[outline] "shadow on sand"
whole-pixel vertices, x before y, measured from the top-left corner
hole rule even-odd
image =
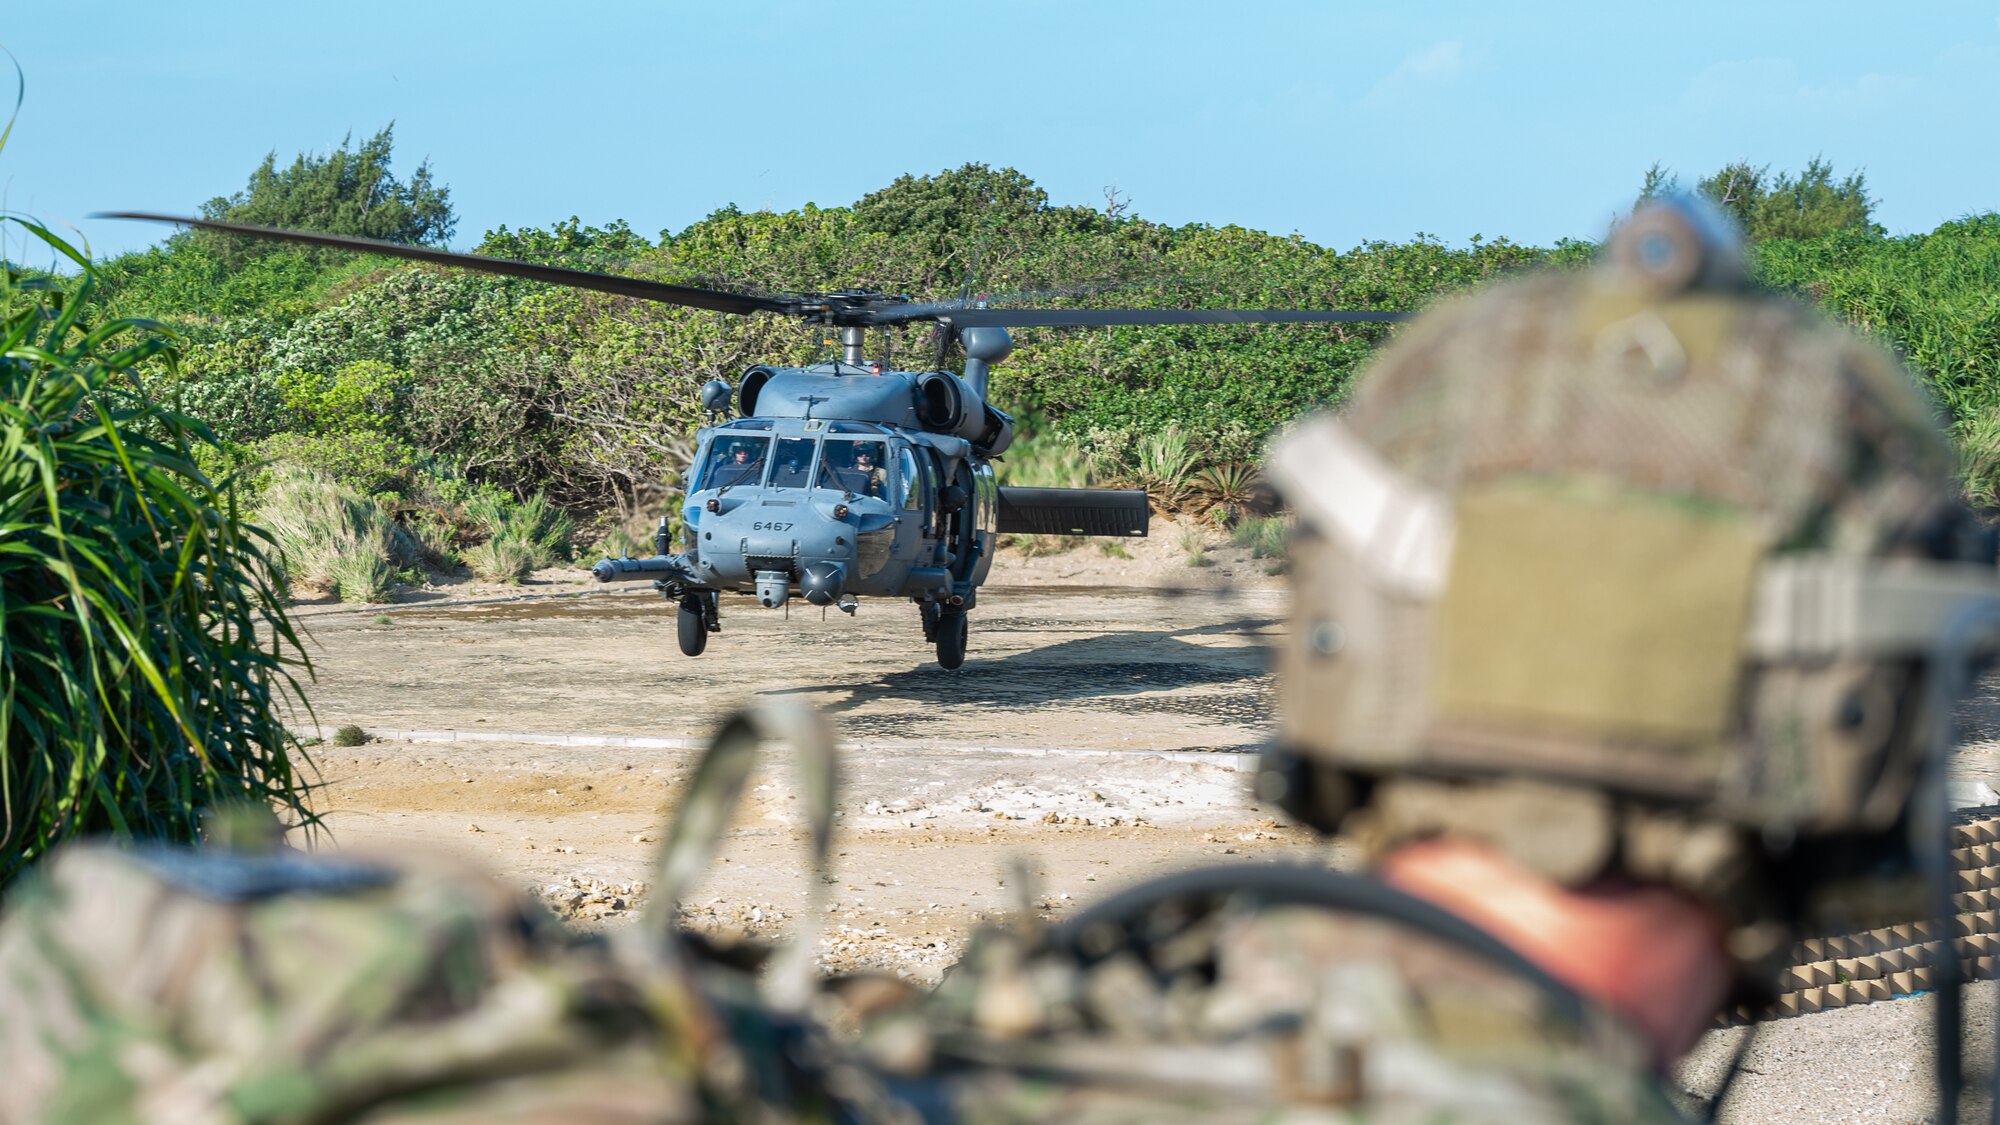
[[[1217,685],[1247,685],[1260,698],[1268,695],[1265,654],[1260,647],[1220,648],[1194,643],[1189,638],[1220,635],[1249,635],[1276,622],[1276,618],[1248,617],[1174,630],[1132,631],[1087,637],[982,660],[975,651],[961,670],[947,673],[931,665],[888,674],[872,681],[780,689],[769,694],[819,694],[831,688],[846,694],[822,706],[836,716],[880,700],[901,700],[941,709],[1092,705],[1113,711],[1156,710],[1154,702],[1195,715],[1207,710],[1197,700],[1221,697],[1212,692],[1192,692]],[[1190,692],[1186,702],[1130,699],[1143,693]]]

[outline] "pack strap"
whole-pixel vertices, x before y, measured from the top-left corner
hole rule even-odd
[[[666,836],[657,868],[656,889],[642,916],[640,931],[650,936],[675,934],[679,905],[714,862],[764,743],[774,741],[789,749],[798,786],[799,803],[808,823],[808,876],[805,907],[788,943],[778,951],[763,982],[767,1000],[781,1011],[799,1012],[811,998],[827,882],[837,775],[833,732],[813,709],[794,701],[763,698],[725,720],[698,762]]]
[[[1769,558],[1760,569],[1746,639],[1746,653],[1754,659],[1785,661],[1823,659],[1847,655],[1872,658],[1927,654],[1954,618],[1973,607],[2000,612],[2000,572],[1990,565],[1902,558],[1868,559],[1815,554],[1790,554]]]
[[[1379,589],[1419,601],[1434,598],[1442,591],[1450,566],[1455,526],[1451,507],[1443,494],[1393,467],[1337,419],[1321,416],[1303,424],[1273,446],[1266,466],[1288,502],[1362,567]]]

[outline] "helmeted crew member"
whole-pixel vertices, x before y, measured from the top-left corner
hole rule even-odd
[[[757,484],[762,477],[763,461],[761,457],[753,457],[749,443],[735,442],[727,449],[723,460],[717,464],[710,481],[706,482],[706,487],[717,488]]]
[[[1887,354],[1794,301],[1752,289],[1733,230],[1704,202],[1679,199],[1643,208],[1613,232],[1597,268],[1501,283],[1427,313],[1371,363],[1343,415],[1312,418],[1274,445],[1267,471],[1295,512],[1290,626],[1280,657],[1279,737],[1258,775],[1259,793],[1306,823],[1360,844],[1370,877],[1262,863],[1196,871],[1123,893],[1052,929],[982,933],[933,996],[878,1021],[866,1039],[918,1100],[1000,1119],[1041,1114],[1184,1120],[1303,1107],[1370,1120],[1675,1120],[1662,1077],[1732,994],[1750,994],[1805,925],[1826,933],[1910,920],[1908,898],[1871,893],[1863,874],[1908,869],[1925,735],[1936,722],[1931,654],[1966,605],[2000,606],[1992,543],[1960,501],[1951,451],[1923,394]],[[1875,902],[1885,915],[1834,920]]]
[[[882,497],[887,495],[886,471],[877,462],[877,452],[873,443],[856,443],[853,464],[853,476],[859,486],[851,489],[860,495]]]

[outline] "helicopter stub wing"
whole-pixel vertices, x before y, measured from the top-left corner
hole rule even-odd
[[[996,529],[999,533],[1137,537],[1147,536],[1150,511],[1145,490],[1013,487],[999,487]]]

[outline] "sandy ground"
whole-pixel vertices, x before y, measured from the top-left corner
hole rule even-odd
[[[353,723],[377,735],[362,747],[317,749],[326,784],[320,798],[337,848],[445,851],[477,860],[586,926],[629,925],[697,747],[721,718],[754,694],[795,697],[824,709],[844,740],[837,837],[819,952],[828,969],[881,968],[929,982],[953,961],[972,925],[1024,906],[1055,917],[1146,877],[1226,859],[1265,858],[1348,866],[1350,856],[1282,823],[1248,796],[1250,754],[1271,734],[1272,687],[1262,651],[1282,627],[1283,595],[1260,561],[1227,547],[1210,554],[1216,565],[1190,568],[1171,528],[1115,557],[1089,548],[1033,559],[1004,555],[972,618],[970,657],[956,674],[936,668],[908,603],[867,602],[853,618],[796,607],[791,615],[725,603],[724,631],[697,660],[677,653],[670,607],[644,588],[605,589],[554,571],[521,588],[462,584],[380,607],[303,606],[318,674],[309,695],[322,730]],[[1919,997],[1763,1024],[1720,1120],[1736,1122],[1933,1121],[1929,1000]],[[685,922],[713,934],[777,937],[797,922],[809,880],[791,777],[777,764],[756,779],[721,859],[684,907]],[[1709,1034],[1680,1073],[1690,1092],[1712,1094],[1744,1029]],[[1970,988],[1971,1075],[1991,1073],[1993,985]],[[1985,750],[1962,763],[1962,773],[2000,780],[2000,755]]]
[[[518,589],[462,585],[384,607],[305,606],[316,672],[307,726],[360,725],[374,737],[363,747],[320,747],[321,804],[336,847],[370,850],[439,849],[481,861],[587,924],[618,924],[640,897],[697,748],[721,720],[756,694],[799,698],[828,714],[845,746],[837,844],[822,957],[829,968],[877,967],[932,981],[954,957],[971,925],[1032,899],[1036,910],[1058,914],[1134,880],[1225,858],[1275,854],[1331,864],[1341,856],[1249,800],[1246,769],[1267,734],[1272,695],[1262,649],[1282,616],[1282,593],[1245,552],[1218,548],[1215,566],[1189,567],[1177,543],[1126,544],[1129,559],[1088,549],[1021,560],[980,594],[966,666],[952,674],[935,666],[912,604],[866,601],[854,617],[798,606],[789,614],[724,602],[724,629],[701,658],[683,658],[673,644],[673,607],[644,587],[603,588],[558,572]],[[804,902],[807,876],[791,778],[779,762],[755,782],[723,857],[688,903],[688,922],[705,930],[779,935]],[[1034,888],[1005,885],[1017,863],[1033,874]]]

